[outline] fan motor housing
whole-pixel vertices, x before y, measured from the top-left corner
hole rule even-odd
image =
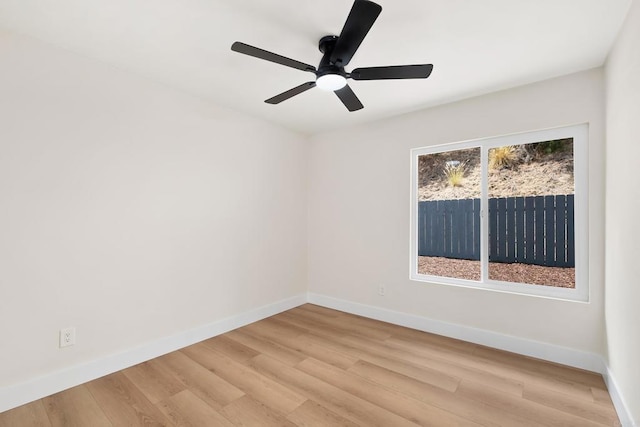
[[[316,76],[319,77],[329,74],[335,74],[340,75],[346,78],[348,77],[343,67],[340,67],[330,62],[330,58],[338,37],[333,35],[328,35],[321,38],[319,42],[319,50],[324,54],[319,64],[316,72]]]

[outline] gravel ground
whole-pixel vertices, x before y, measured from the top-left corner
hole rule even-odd
[[[575,288],[575,268],[548,267],[525,264],[489,263],[489,275],[490,279],[503,281],[535,284],[569,288]],[[474,280],[480,280],[480,261],[474,261],[436,257],[419,257],[418,264],[418,270],[419,274],[425,274]]]

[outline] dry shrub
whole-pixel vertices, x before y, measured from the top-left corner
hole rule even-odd
[[[517,161],[519,156],[517,150],[515,146],[508,145],[508,146],[497,147],[489,150],[489,167],[494,170],[495,170],[514,165]]]
[[[464,178],[465,170],[465,163],[459,163],[447,162],[444,168],[444,173],[450,186],[457,187],[461,186]]]

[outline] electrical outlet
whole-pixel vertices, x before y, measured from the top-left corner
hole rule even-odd
[[[61,348],[70,346],[75,345],[76,341],[76,331],[74,327],[69,328],[65,328],[60,330],[59,341],[59,347]]]
[[[380,296],[384,296],[385,294],[385,286],[383,285],[379,285],[378,289],[378,293]]]

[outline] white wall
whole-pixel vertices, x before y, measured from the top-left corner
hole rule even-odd
[[[640,333],[638,313],[640,298],[640,226],[638,213],[640,209],[640,191],[638,173],[640,162],[640,2],[634,1],[622,30],[606,65],[606,99],[607,149],[606,174],[606,300],[605,308],[608,362],[612,374],[615,379],[636,424],[640,425]]]
[[[597,69],[442,106],[361,127],[327,133],[313,138],[310,157],[309,230],[309,290],[314,293],[451,323],[602,355],[603,345],[604,181],[604,102],[602,70]],[[418,147],[579,123],[590,122],[589,160],[590,246],[589,268],[591,299],[588,304],[409,281],[409,233],[410,149]],[[378,296],[378,284],[386,285],[386,296]]]
[[[138,78],[108,66],[9,33],[0,33],[0,338],[0,388],[121,351],[306,292],[307,200],[307,146],[301,137],[261,121],[211,105],[190,96]],[[70,326],[77,327],[77,345],[58,350],[58,329]]]

